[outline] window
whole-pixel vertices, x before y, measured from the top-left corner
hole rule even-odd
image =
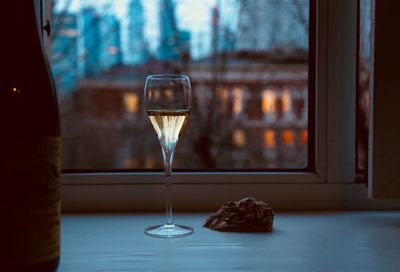
[[[245,132],[241,129],[235,129],[233,135],[233,142],[234,142],[236,146],[240,147],[244,147],[246,143],[246,136]]]
[[[223,8],[215,7],[215,3],[242,3],[251,1],[211,1],[212,13],[208,8],[205,13],[208,21],[199,25],[221,30],[218,35],[208,35],[204,32],[195,34],[181,31],[171,39],[165,39],[160,47],[153,40],[163,40],[157,35],[158,23],[153,23],[147,28],[156,39],[131,44],[142,54],[134,54],[128,59],[132,64],[147,60],[149,64],[146,69],[167,69],[180,73],[170,62],[156,63],[151,50],[164,50],[161,55],[167,58],[180,53],[184,64],[181,68],[190,69],[197,77],[193,85],[199,115],[206,115],[209,103],[215,103],[213,110],[221,115],[220,122],[226,118],[252,126],[266,122],[268,126],[259,127],[256,134],[258,156],[245,155],[247,143],[253,143],[255,138],[239,123],[235,123],[225,135],[224,142],[219,134],[211,136],[219,148],[228,146],[238,159],[235,163],[220,164],[227,171],[179,172],[174,175],[175,191],[174,204],[180,210],[212,210],[225,201],[249,195],[262,199],[280,208],[301,208],[376,207],[365,199],[365,187],[353,184],[355,166],[354,99],[357,8],[356,1],[294,0],[278,1],[282,7],[284,3],[292,4],[288,13],[297,15],[296,19],[312,42],[293,36],[291,38],[307,45],[308,54],[314,53],[304,67],[304,55],[298,55],[299,66],[292,67],[284,73],[269,73],[269,66],[257,74],[261,67],[246,68],[246,76],[239,82],[234,79],[243,72],[238,64],[227,74],[214,74],[212,68],[226,69],[225,65],[229,54],[207,55],[212,47],[213,52],[229,52],[239,44],[243,48],[234,63],[239,64],[247,58],[259,60],[260,56],[256,51],[254,55],[247,53],[248,49],[264,45],[274,39],[274,35],[268,35],[258,42],[249,32],[253,27],[258,30],[276,28],[276,20],[269,16],[250,17],[247,11],[247,20],[230,17],[240,26],[243,37],[237,42],[230,28],[218,28],[226,18]],[[161,163],[160,150],[156,143],[149,144],[148,140],[154,137],[154,133],[143,128],[140,133],[132,133],[129,122],[125,127],[126,138],[136,138],[140,148],[127,141],[114,142],[110,141],[104,146],[95,143],[97,135],[78,142],[71,134],[68,139],[77,141],[72,147],[82,153],[93,154],[85,151],[95,146],[98,153],[105,153],[105,158],[114,158],[112,154],[118,153],[118,160],[97,162],[98,156],[86,159],[83,164],[75,165],[72,155],[67,168],[87,170],[94,169],[109,169],[109,165],[117,163],[121,168],[118,174],[108,173],[81,174],[75,172],[64,175],[63,197],[74,200],[63,204],[66,210],[81,210],[82,205],[89,210],[163,210],[163,173],[151,172],[122,173],[128,167],[147,169],[157,168]],[[72,121],[66,126],[80,134],[89,135],[92,124],[100,125],[125,118],[123,93],[138,93],[138,111],[135,118],[145,120],[142,110],[141,92],[142,86],[126,79],[126,74],[132,75],[132,68],[117,65],[122,81],[116,80],[116,75],[102,69],[103,81],[93,75],[83,80],[77,80],[74,87],[85,92],[75,92],[73,96],[79,101],[72,108],[87,118],[83,121],[73,114],[65,114]],[[76,50],[79,61],[85,58],[79,31],[70,50],[60,53],[64,56]],[[180,149],[177,167],[193,167],[186,164],[186,158],[201,160],[186,150]],[[268,1],[253,1],[255,6],[226,5],[232,11],[258,9]],[[145,20],[146,6],[136,8],[137,16],[130,24],[139,24]],[[63,13],[65,17],[77,12],[78,8],[64,9],[69,1],[65,1],[53,12],[69,11]],[[262,79],[262,85],[253,93],[254,88],[245,84],[256,78]],[[189,130],[178,146],[194,137],[198,137],[196,130]],[[269,82],[270,77],[275,76],[279,80],[295,75],[292,82]],[[84,71],[85,67],[82,63],[71,63],[69,70]],[[112,128],[103,127],[98,134],[110,135],[116,131]],[[106,12],[112,10],[111,5],[105,1],[97,1]],[[309,8],[306,13],[295,13],[304,1]],[[316,83],[317,95],[310,93],[308,82]],[[136,32],[130,36],[143,37],[149,34],[132,27]],[[300,161],[291,156],[293,149],[295,154],[303,154],[307,160]],[[208,152],[219,154],[226,158],[232,158],[214,147]],[[291,47],[281,47],[282,51],[274,52],[273,56],[290,51]],[[244,172],[230,172],[232,167],[253,170]],[[316,62],[316,71],[309,74],[311,60]],[[268,112],[275,112],[272,127],[268,120]],[[282,153],[285,157],[287,168],[281,168]],[[76,129],[74,120],[82,122],[83,128]],[[168,45],[175,45],[179,50],[167,51]],[[128,29],[127,23],[121,41],[127,38]],[[71,113],[71,103],[61,109]],[[232,83],[227,85],[219,83],[221,78]],[[235,115],[233,110],[235,102],[240,113]],[[303,168],[305,164],[314,166],[304,172]],[[238,95],[232,94],[235,87],[241,90]],[[121,47],[117,52],[123,53],[129,49]],[[279,168],[278,172],[260,170]],[[194,56],[191,51],[196,47],[198,55]],[[224,43],[219,43],[219,36],[224,36]],[[241,97],[241,103],[234,101],[235,97]],[[249,18],[258,22],[250,25]],[[109,146],[119,147],[111,152]],[[152,14],[158,16],[153,5]],[[58,64],[53,64],[53,73],[57,68]],[[112,96],[117,89],[120,96]],[[194,60],[199,61],[194,65],[188,66]],[[76,16],[77,24],[83,23]],[[291,28],[280,25],[282,30]],[[284,141],[287,151],[283,153]],[[130,160],[137,157],[141,160]]]
[[[155,134],[143,110],[143,86],[147,74],[168,73],[184,73],[190,76],[193,89],[193,99],[190,121],[177,146],[174,162],[174,170],[219,171],[260,171],[285,169],[292,170],[310,168],[308,148],[315,142],[300,141],[300,134],[294,132],[301,129],[308,130],[309,121],[314,122],[308,114],[308,103],[309,91],[313,97],[314,84],[309,82],[309,71],[313,72],[314,63],[310,61],[309,45],[310,0],[260,1],[229,0],[219,1],[154,0],[102,1],[54,0],[51,10],[53,30],[50,52],[54,76],[59,91],[63,137],[63,169],[74,171],[114,171],[119,170],[153,171],[161,168],[161,151]],[[267,128],[274,136],[274,156],[264,154],[265,138],[263,134]],[[289,150],[286,146],[293,146],[293,150]]]
[[[243,110],[243,104],[245,103],[244,98],[244,90],[238,87],[234,87],[232,91],[233,100],[232,111],[234,115],[239,115]]]
[[[275,131],[272,129],[266,129],[264,133],[264,143],[265,147],[270,148],[274,148],[276,144],[275,139]]]
[[[283,145],[288,146],[293,146],[294,144],[294,134],[293,130],[289,129],[284,129],[281,134],[282,140]]]
[[[301,133],[300,136],[300,141],[303,143],[307,143],[308,139],[308,131],[306,129],[302,129],[300,133]]]
[[[276,91],[269,89],[266,90],[262,92],[262,109],[264,114],[264,118],[269,121],[272,122],[276,120],[277,110],[276,103],[277,105],[277,96]]]
[[[135,93],[125,93],[123,97],[124,101],[126,115],[132,115],[134,116],[138,111],[138,105],[139,99],[137,94]]]

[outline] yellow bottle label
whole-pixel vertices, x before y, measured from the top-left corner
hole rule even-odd
[[[5,214],[7,221],[5,225],[6,231],[4,234],[7,247],[5,256],[10,263],[19,265],[43,262],[58,257],[60,248],[60,221],[61,215],[60,192],[60,137],[47,138],[34,140],[27,140],[16,146],[12,161],[7,164],[9,169],[6,170],[5,199],[8,206],[5,210]]]

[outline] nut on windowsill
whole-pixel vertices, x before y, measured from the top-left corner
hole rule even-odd
[[[215,213],[209,216],[203,226],[214,230],[221,231],[253,232],[268,232],[272,231],[274,214],[273,210],[269,205],[262,201],[258,201],[254,198],[248,197],[237,201],[230,201],[226,203]]]

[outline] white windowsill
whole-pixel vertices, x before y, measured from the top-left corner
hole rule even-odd
[[[400,253],[400,237],[398,233],[400,222],[400,212],[316,212],[312,213],[275,213],[274,231],[270,233],[222,233],[203,228],[202,225],[208,214],[180,214],[175,216],[176,222],[194,227],[195,233],[191,236],[171,240],[146,237],[143,232],[145,227],[163,222],[163,214],[113,214],[81,215],[67,214],[62,217],[62,248],[59,272],[80,271],[253,271],[293,271],[297,272],[314,271],[378,271],[393,272],[398,271],[398,257]]]
[[[318,180],[317,176],[312,174],[286,173],[252,174],[244,173],[244,175],[230,174],[191,174],[182,173],[173,176],[172,187],[173,210],[190,212],[197,211],[211,211],[216,209],[225,202],[251,196],[268,203],[276,210],[323,210],[386,209],[400,209],[400,200],[373,200],[368,197],[367,188],[364,184],[344,183],[328,183]],[[163,175],[150,173],[136,174],[122,173],[124,174],[97,174],[63,175],[62,190],[62,206],[64,212],[103,212],[107,211],[146,212],[163,211],[165,206],[165,188]],[[292,181],[298,178],[297,182]]]

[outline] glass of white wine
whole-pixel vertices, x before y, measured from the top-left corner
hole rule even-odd
[[[189,77],[185,75],[167,74],[161,74],[159,75],[151,75],[147,77],[144,92],[146,113],[149,118],[152,125],[156,132],[161,145],[165,171],[166,193],[166,222],[161,225],[151,226],[145,229],[145,234],[155,237],[164,238],[170,238],[186,236],[193,233],[193,228],[186,226],[178,225],[174,223],[172,213],[171,186],[172,163],[175,147],[182,129],[187,121],[189,115],[191,103],[191,86]]]

